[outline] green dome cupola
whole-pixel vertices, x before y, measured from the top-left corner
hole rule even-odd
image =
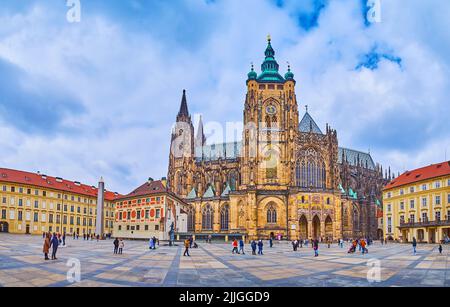
[[[248,80],[256,80],[257,78],[257,74],[254,70],[254,66],[252,63],[251,67],[251,71],[248,74]]]
[[[285,75],[285,79],[288,80],[294,80],[294,75],[291,70],[289,63],[288,66],[288,71]]]
[[[271,44],[271,39],[268,35],[268,45],[265,51],[265,59],[261,66],[261,70],[262,72],[260,76],[256,79],[260,82],[273,82],[284,83],[285,81],[283,77],[279,73],[279,65],[275,59],[275,52]]]

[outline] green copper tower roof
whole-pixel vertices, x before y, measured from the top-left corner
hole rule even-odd
[[[279,74],[279,65],[275,59],[275,52],[271,44],[271,39],[269,35],[268,40],[268,45],[265,52],[265,59],[261,66],[262,73],[257,78],[257,82],[275,82],[284,83],[285,79]]]
[[[254,70],[254,67],[252,63],[251,67],[251,71],[248,74],[248,81],[251,80],[256,80],[257,78],[257,74]]]

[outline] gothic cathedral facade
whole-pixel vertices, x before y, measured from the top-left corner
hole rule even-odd
[[[377,238],[377,206],[381,206],[381,190],[387,180],[381,167],[373,162],[370,154],[339,147],[337,132],[327,125],[324,134],[307,111],[300,121],[297,99],[295,91],[296,82],[290,68],[283,78],[279,73],[279,66],[275,58],[275,53],[269,38],[260,75],[255,72],[253,66],[247,78],[247,93],[244,106],[243,131],[242,141],[220,144],[207,144],[201,119],[196,133],[188,110],[186,94],[184,90],[180,109],[172,135],[168,174],[168,188],[188,203],[188,232],[199,237],[210,236],[216,237],[245,236],[250,239],[274,237],[331,240],[361,237]]]

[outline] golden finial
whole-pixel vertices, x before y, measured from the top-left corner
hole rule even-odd
[[[271,41],[271,36],[272,35],[268,34],[267,39],[270,44]]]

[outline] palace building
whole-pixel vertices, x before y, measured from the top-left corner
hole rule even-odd
[[[116,199],[115,208],[116,208],[115,215],[114,234],[116,237],[136,239],[148,239],[152,237],[162,240],[176,239],[176,237],[170,238],[170,231],[173,230],[173,234],[187,233],[187,222],[186,203],[167,189],[167,182],[165,178],[157,182],[150,177],[148,181],[127,195],[122,196]]]
[[[438,243],[442,240],[450,237],[450,161],[447,161],[406,172],[390,182],[383,191],[384,207],[385,234],[391,239],[406,242],[411,242],[415,236],[418,242]]]
[[[116,193],[105,191],[99,195],[97,187],[63,179],[59,177],[51,177],[43,174],[0,168],[0,232],[6,232],[18,234],[41,234],[45,232],[67,233],[67,235],[75,233],[80,235],[96,233],[97,215],[97,209],[100,208],[103,212],[103,223],[99,223],[101,234],[111,234],[113,229],[114,211],[114,200],[121,195]],[[104,186],[102,179],[98,186]]]
[[[260,75],[255,71],[253,65],[246,81],[247,93],[243,107],[243,130],[242,141],[219,144],[207,144],[201,120],[195,132],[188,108],[186,91],[183,91],[181,105],[172,134],[168,173],[168,185],[170,190],[188,203],[187,231],[198,237],[213,236],[213,238],[235,236],[244,236],[251,239],[275,236],[286,238],[320,238],[325,239],[352,238],[363,236],[374,238],[381,235],[378,228],[377,210],[381,205],[381,190],[388,180],[379,165],[375,164],[370,154],[338,146],[337,132],[327,125],[323,133],[308,111],[300,120],[294,75],[289,66],[284,77],[279,72],[279,65],[275,59],[275,52],[269,38]]]

